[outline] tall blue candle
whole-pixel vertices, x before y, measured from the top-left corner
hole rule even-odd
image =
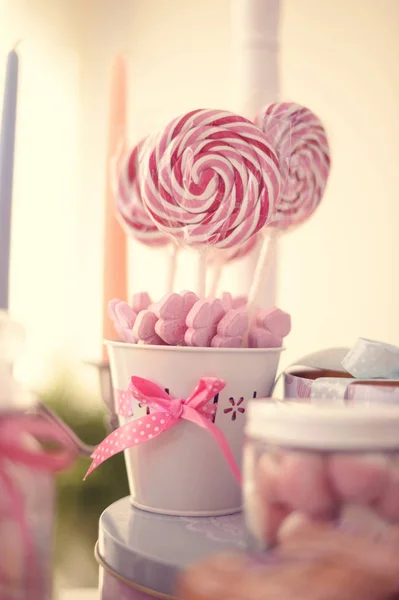
[[[18,55],[13,49],[8,55],[4,93],[0,143],[0,310],[8,310],[9,302],[9,280],[10,258],[11,225],[14,160],[16,116],[18,84]]]

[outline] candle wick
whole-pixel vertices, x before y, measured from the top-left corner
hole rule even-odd
[[[16,51],[19,45],[21,44],[22,40],[23,39],[18,39],[20,40],[17,40],[13,47],[13,51]]]

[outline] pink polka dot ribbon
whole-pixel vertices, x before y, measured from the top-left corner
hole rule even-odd
[[[93,461],[84,479],[103,462],[118,453],[159,436],[165,431],[176,425],[182,420],[187,420],[206,430],[213,436],[225,458],[227,463],[238,483],[241,484],[241,474],[227,440],[220,428],[214,424],[209,417],[213,412],[206,408],[207,404],[225,387],[225,382],[217,378],[201,378],[193,392],[187,400],[171,397],[167,392],[151,381],[137,377],[132,377],[129,389],[131,397],[154,410],[151,413],[131,421],[120,427],[101,442],[92,455]],[[121,393],[117,398],[119,406],[123,406],[123,411],[128,408],[125,398]],[[132,408],[130,403],[130,414],[132,414]]]
[[[117,410],[118,415],[122,416],[127,417],[133,416],[133,406],[132,397],[129,390],[115,389],[116,400]]]

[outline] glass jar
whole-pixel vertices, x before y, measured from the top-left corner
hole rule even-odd
[[[344,407],[325,403],[306,405],[293,402],[274,402],[258,400],[252,402],[248,409],[244,458],[244,501],[246,522],[252,542],[260,549],[273,547],[287,530],[304,520],[333,523],[346,529],[377,535],[387,530],[391,524],[399,522],[399,407],[349,405]]]

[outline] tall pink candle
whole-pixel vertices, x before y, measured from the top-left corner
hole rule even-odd
[[[108,314],[108,304],[111,299],[116,298],[125,300],[127,296],[127,266],[126,237],[116,217],[115,200],[112,185],[112,179],[111,166],[124,148],[126,127],[126,65],[122,56],[117,56],[112,69],[111,80],[107,158],[106,192],[105,207],[105,234],[103,288],[103,338],[112,339],[114,335],[114,330]],[[105,361],[107,357],[106,348],[103,346],[103,357]]]

